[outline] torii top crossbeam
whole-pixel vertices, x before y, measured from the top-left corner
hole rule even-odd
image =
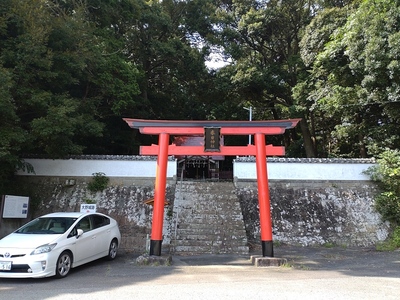
[[[267,135],[279,135],[284,133],[286,129],[294,128],[301,119],[276,120],[260,121],[204,121],[156,120],[148,120],[124,118],[124,121],[132,128],[139,129],[142,134],[157,135],[161,133],[165,133],[171,135],[199,135],[201,136],[205,134],[205,128],[219,128],[219,135],[251,135],[257,133]],[[171,144],[168,148],[168,155],[225,155],[229,156],[240,155],[256,155],[256,150],[254,145],[240,146],[220,146],[218,151],[209,150],[205,151],[203,146],[178,146]],[[281,156],[285,154],[284,147],[278,146],[266,145],[266,154],[271,156],[275,155]],[[158,145],[140,146],[140,155],[158,155]]]
[[[257,121],[202,121],[192,120],[188,121],[174,120],[150,120],[138,119],[124,118],[124,121],[132,128],[139,129],[142,134],[157,134],[163,132],[175,135],[185,135],[204,134],[202,128],[207,127],[221,127],[221,135],[244,135],[253,134],[257,132],[266,134],[267,135],[276,135],[283,134],[285,130],[295,127],[300,120],[300,119],[277,120]]]

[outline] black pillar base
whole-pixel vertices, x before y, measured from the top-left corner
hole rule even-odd
[[[162,240],[151,240],[150,243],[150,255],[161,256],[161,252]]]
[[[273,241],[261,241],[262,247],[262,256],[265,257],[274,257],[273,248]]]

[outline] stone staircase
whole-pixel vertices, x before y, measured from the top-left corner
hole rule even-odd
[[[171,253],[182,255],[201,254],[248,254],[249,250],[243,218],[239,200],[235,193],[235,189],[232,182],[210,182],[182,181],[177,183],[173,212],[173,223],[175,228],[172,230],[171,245]]]

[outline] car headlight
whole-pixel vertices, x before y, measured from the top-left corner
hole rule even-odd
[[[50,252],[57,244],[55,243],[53,244],[48,244],[42,245],[38,247],[33,251],[32,250],[31,255],[41,254]]]

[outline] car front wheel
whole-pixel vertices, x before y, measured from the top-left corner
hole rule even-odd
[[[63,278],[67,276],[68,275],[72,265],[72,257],[70,253],[66,251],[62,252],[57,261],[56,269],[56,273],[55,277],[58,278]]]
[[[109,251],[107,257],[108,260],[114,260],[117,255],[118,243],[116,239],[113,239],[110,244],[109,249]]]

